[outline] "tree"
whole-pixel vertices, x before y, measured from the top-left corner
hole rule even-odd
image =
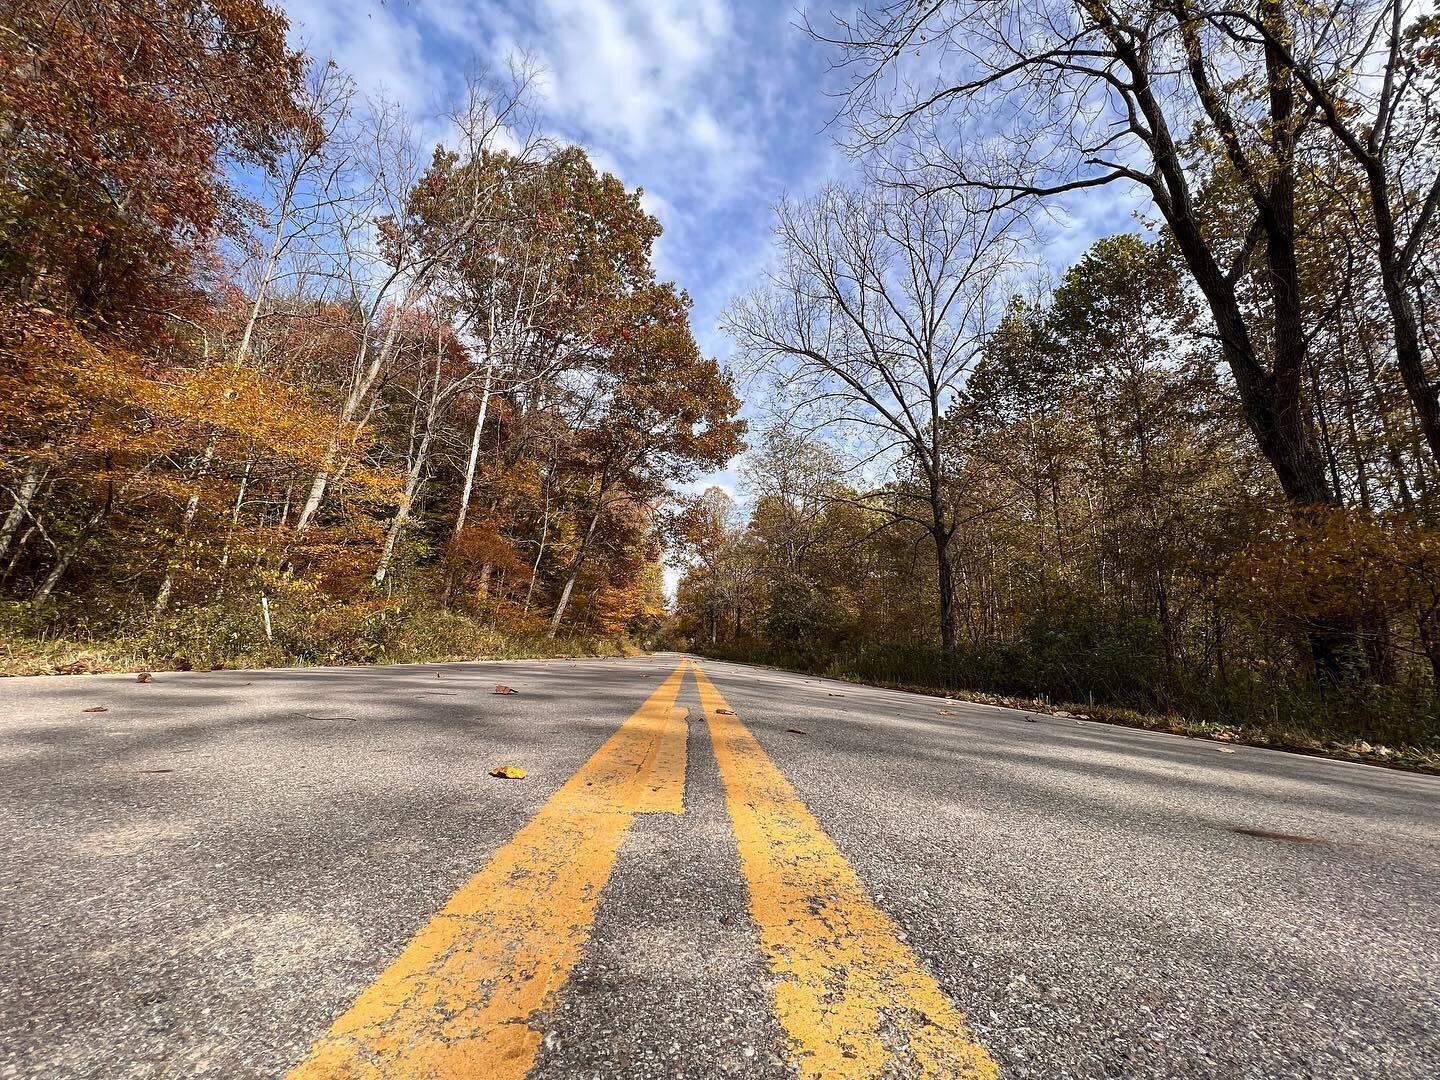
[[[859,192],[832,187],[805,204],[782,203],[778,209],[777,242],[780,265],[763,289],[733,305],[726,324],[742,352],[773,378],[792,415],[820,426],[839,425],[865,437],[862,465],[902,457],[924,477],[920,492],[901,491],[900,506],[880,504],[894,521],[920,524],[929,533],[936,555],[939,636],[946,651],[955,648],[954,589],[949,545],[959,522],[946,500],[947,467],[941,442],[940,421],[978,355],[1001,302],[1018,246],[1016,218],[1001,212],[975,212],[961,200],[943,192],[914,195],[891,187]]]
[[[192,296],[190,275],[217,235],[240,230],[247,210],[242,194],[225,179],[228,165],[273,165],[289,133],[305,123],[300,107],[303,60],[286,45],[285,16],[259,0],[135,0],[129,2],[41,0],[8,8],[0,55],[0,287],[10,299],[42,303],[83,323],[121,336],[142,332]]]
[[[1275,44],[1291,34],[1290,8],[1279,0],[1257,0],[1252,20],[1271,28],[1265,39],[1215,38],[1184,4],[1046,0],[955,1],[919,7],[894,5],[863,11],[831,38],[855,76],[848,105],[863,139],[872,145],[900,144],[924,163],[911,181],[921,189],[979,191],[1015,207],[1113,184],[1135,185],[1161,215],[1206,304],[1250,431],[1288,499],[1301,509],[1338,506],[1304,396],[1308,341],[1297,249],[1297,156],[1309,123],[1309,111],[1298,103],[1298,77]],[[1215,226],[1193,165],[1196,158],[1213,163],[1201,175],[1229,177],[1243,194],[1248,218],[1238,230]],[[1353,652],[1354,636],[1346,626],[1316,626],[1312,637],[1317,666],[1338,677]],[[1265,308],[1247,312],[1243,294],[1253,262],[1265,292]],[[919,82],[891,78],[904,55],[907,72],[924,71]]]
[[[641,288],[629,300],[627,322],[615,327],[603,355],[597,360],[576,450],[590,476],[588,519],[575,547],[550,624],[550,635],[557,633],[601,519],[618,502],[657,500],[674,483],[689,481],[699,468],[718,468],[740,451],[744,422],[735,418],[740,406],[729,381],[714,359],[702,356],[688,324],[689,298],[667,286]]]

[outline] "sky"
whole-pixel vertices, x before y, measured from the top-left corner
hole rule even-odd
[[[702,348],[724,360],[730,347],[717,325],[728,299],[751,285],[769,250],[771,208],[782,193],[810,190],[848,167],[827,130],[838,104],[821,89],[829,79],[828,55],[795,27],[796,9],[782,3],[720,0],[392,0],[280,0],[291,19],[293,39],[317,56],[331,56],[369,92],[384,93],[419,118],[437,121],[460,93],[466,73],[478,69],[503,70],[510,56],[528,56],[541,70],[536,101],[542,130],[555,138],[583,146],[598,166],[644,192],[644,205],[665,227],[655,257],[658,273],[688,291],[694,301],[693,324]]]
[[[771,249],[772,207],[783,194],[802,196],[852,169],[836,142],[837,82],[830,54],[798,28],[802,10],[780,0],[296,0],[279,0],[292,21],[292,38],[316,56],[332,58],[370,94],[383,94],[441,134],[445,112],[459,98],[467,72],[504,70],[510,57],[525,56],[542,70],[535,102],[541,129],[555,139],[584,146],[597,166],[644,190],[645,206],[665,227],[654,257],[661,278],[674,281],[694,298],[692,324],[701,348],[728,364],[732,350],[719,325],[728,301],[757,283]],[[1098,236],[1135,228],[1130,202],[1108,190],[1070,207],[1064,229],[1045,250],[1058,274]],[[739,497],[738,472],[732,467],[699,479],[695,491],[714,482]],[[747,412],[754,416],[762,406],[752,387]],[[820,4],[815,18],[822,23],[830,7]]]

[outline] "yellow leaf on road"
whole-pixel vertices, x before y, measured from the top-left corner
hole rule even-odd
[[[490,771],[490,775],[494,777],[508,779],[522,779],[526,777],[526,770],[517,766],[511,765],[502,765]]]

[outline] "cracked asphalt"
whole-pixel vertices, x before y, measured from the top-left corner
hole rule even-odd
[[[701,665],[1009,1078],[1426,1078],[1440,1075],[1440,780],[1386,770],[1144,732],[706,661]],[[460,887],[487,863],[676,666],[676,655],[625,659],[155,674],[0,680],[0,1077],[281,1077]],[[687,679],[678,703],[690,710],[684,816],[639,816],[625,840],[584,952],[543,1025],[533,1077],[787,1077],[792,1070],[695,684]],[[529,770],[523,782],[489,778],[488,769],[513,761]]]

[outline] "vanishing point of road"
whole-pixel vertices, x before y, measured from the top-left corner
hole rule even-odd
[[[0,1077],[561,1078],[661,1077],[1426,1078],[1440,1076],[1440,785],[1432,778],[662,654],[640,658],[156,674],[0,680]],[[525,769],[523,780],[489,775],[505,764]]]

